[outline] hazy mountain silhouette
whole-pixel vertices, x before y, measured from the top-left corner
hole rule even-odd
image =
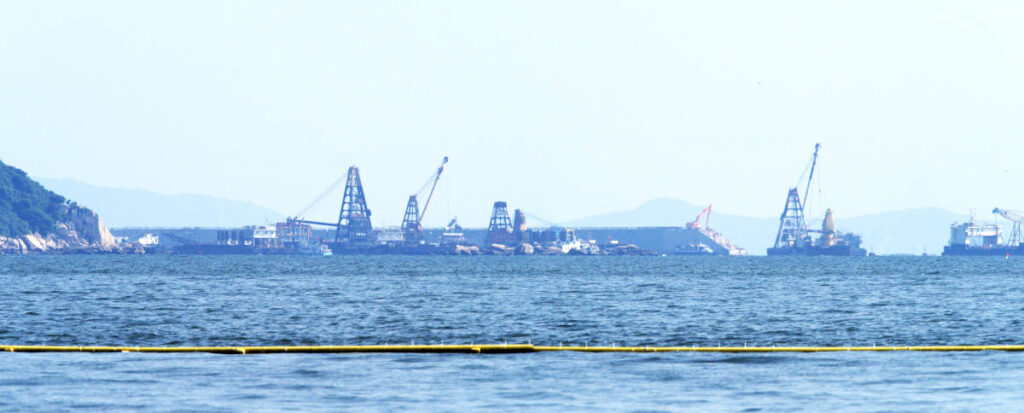
[[[837,229],[846,232],[856,232],[863,236],[864,248],[880,254],[920,254],[925,251],[931,254],[941,253],[943,247],[948,241],[950,224],[955,221],[965,221],[966,216],[937,208],[916,209],[892,211],[862,216],[845,218],[839,210],[834,211]],[[588,227],[681,226],[694,219],[705,206],[699,206],[677,199],[660,198],[646,202],[635,209],[591,216],[569,222],[567,226]],[[729,240],[745,248],[753,255],[763,255],[773,242],[779,225],[778,218],[757,218],[721,213],[712,211],[710,226],[721,233]],[[820,225],[820,217],[809,217],[808,226],[814,228]]]
[[[165,195],[144,190],[100,187],[66,179],[36,179],[50,190],[60,193],[69,199],[88,206],[99,214],[110,228],[137,227],[228,227],[250,225],[258,225],[280,221],[285,217],[277,212],[253,203],[195,194]]]

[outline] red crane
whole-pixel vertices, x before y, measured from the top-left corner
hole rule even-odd
[[[709,224],[710,216],[712,205],[710,205],[699,213],[695,220],[686,224],[687,228],[692,229],[700,229],[700,221],[703,216],[705,219],[704,228],[708,228]]]

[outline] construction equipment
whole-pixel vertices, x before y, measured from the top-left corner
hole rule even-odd
[[[780,218],[780,224],[776,239],[773,248],[803,247],[808,240],[808,233],[804,213],[804,205],[801,201],[797,186],[789,189],[785,206],[782,214]],[[810,169],[810,175],[805,192],[804,199],[807,197],[816,165],[820,144],[816,143]]]
[[[509,244],[514,241],[513,228],[513,224],[509,215],[506,202],[500,201],[494,203],[489,223],[487,239],[487,244]]]
[[[457,217],[451,219],[449,223],[444,227],[444,231],[447,232],[460,232],[464,229],[457,223]]]
[[[1017,211],[998,208],[992,209],[992,213],[997,214],[1010,221],[1014,224],[1013,225],[1007,244],[1015,247],[1021,245],[1024,240],[1021,227],[1024,222],[1024,213]]]
[[[861,240],[860,235],[849,233],[840,233],[836,231],[831,209],[827,210],[820,230],[815,230],[808,229],[805,218],[806,202],[812,182],[821,145],[816,143],[810,165],[807,183],[802,202],[798,189],[800,183],[803,178],[803,174],[795,186],[789,189],[776,238],[774,245],[766,251],[768,255],[828,255],[861,256],[866,255],[866,250],[860,248]],[[817,233],[821,234],[817,242],[811,238],[810,233]]]
[[[775,243],[775,248],[780,248],[796,246],[801,246],[806,241],[807,235],[807,231],[806,224],[803,213],[803,206],[800,201],[800,197],[796,188],[791,188],[788,193],[784,210],[780,218],[780,225]]]
[[[712,206],[713,205],[709,205],[702,211],[698,214],[695,220],[686,224],[686,227],[690,229],[701,229],[700,221],[703,216],[705,219],[704,229],[709,228],[709,223]]]
[[[513,227],[513,236],[516,242],[522,242],[527,241],[527,225],[526,216],[524,212],[520,209],[516,209],[514,212]]]
[[[430,192],[427,198],[423,209],[420,214],[419,218],[421,221],[426,212],[429,206],[444,168],[447,163],[449,158],[445,156],[441,164],[438,168],[434,176],[433,181]]]
[[[324,199],[328,196],[332,194],[337,187],[342,184],[346,180],[347,176],[341,176],[335,181],[319,195],[319,196],[300,212],[294,215],[296,220],[301,220],[305,215],[307,213]],[[329,226],[333,226],[333,224],[326,224]]]
[[[544,218],[526,211],[523,211],[525,217],[531,220],[539,223],[548,227],[557,228],[563,228],[564,226],[553,222]]]
[[[336,228],[335,242],[353,245],[370,243],[372,239],[372,225],[370,219],[371,212],[367,205],[364,191],[362,186],[358,167],[352,165],[348,170],[345,190]]]
[[[336,228],[334,243],[338,243],[356,246],[364,246],[370,244],[373,240],[373,232],[370,218],[371,212],[367,205],[362,185],[358,167],[350,166],[347,173],[343,178],[346,183],[342,202],[337,223],[307,220],[300,217],[318,203],[338,186],[340,179],[327,188],[318,198],[294,218],[286,219],[286,224],[302,224],[332,227]]]
[[[441,164],[436,171],[417,194],[410,195],[406,208],[401,227],[406,243],[418,243],[423,239],[422,230],[422,220],[429,206],[436,189],[437,185],[447,163],[449,158],[445,156]],[[418,206],[418,196],[426,190],[427,186],[430,186],[430,191],[426,199],[422,212]]]
[[[825,216],[822,222],[820,234],[820,244],[824,247],[830,247],[835,244],[835,227],[834,220],[831,208],[828,208],[826,212]]]
[[[416,244],[423,239],[418,203],[416,195],[410,195],[406,208],[401,227],[405,243]]]

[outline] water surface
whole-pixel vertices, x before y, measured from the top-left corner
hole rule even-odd
[[[555,345],[770,346],[1022,344],[1024,260],[998,257],[735,258],[707,257],[332,257],[43,256],[39,257],[0,257],[0,299],[6,310],[0,326],[0,343],[70,345],[264,345],[516,343]],[[1024,353],[987,353],[645,354],[394,355],[22,354],[0,354],[0,408],[251,410],[509,409],[514,408],[641,410],[845,409],[864,410],[1008,409],[1021,402],[1014,385],[1023,379]]]

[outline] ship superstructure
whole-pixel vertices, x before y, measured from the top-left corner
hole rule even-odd
[[[961,223],[955,222],[950,225],[950,237],[949,244],[944,247],[943,255],[1024,255],[1024,243],[1022,243],[1021,227],[1024,222],[1024,213],[1007,209],[995,208],[992,212],[1012,222],[1013,226],[1009,238],[1004,238],[1002,229],[997,223],[981,223],[976,221],[972,212],[969,221]]]

